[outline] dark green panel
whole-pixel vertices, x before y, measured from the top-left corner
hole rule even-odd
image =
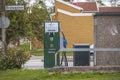
[[[60,46],[60,38],[59,40],[60,36],[59,30],[60,30],[58,25],[58,31],[59,32],[53,32],[55,31],[51,32],[45,32],[45,27],[44,28],[44,67],[47,68],[51,68],[55,66],[55,53],[59,50]],[[59,22],[56,21],[52,22],[54,21],[47,21],[44,23],[44,27],[46,22],[47,24],[47,22],[50,23],[48,22],[55,23],[53,22],[57,23],[56,22],[59,24]],[[57,62],[58,64],[56,65],[59,65],[59,54],[57,57]],[[53,34],[51,38],[51,36],[50,33]]]

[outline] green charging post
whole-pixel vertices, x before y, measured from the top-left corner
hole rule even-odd
[[[59,21],[45,21],[44,24],[44,68],[51,68],[55,66],[55,62],[57,61],[57,66],[58,64],[59,66],[59,61],[60,57],[59,59],[59,53],[57,56],[57,60],[55,59],[55,53],[59,50],[60,46],[60,28]]]

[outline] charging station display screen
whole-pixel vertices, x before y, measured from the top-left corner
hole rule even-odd
[[[59,26],[58,22],[45,22],[45,32],[58,32],[58,26]]]

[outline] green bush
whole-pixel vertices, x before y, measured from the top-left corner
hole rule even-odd
[[[29,53],[28,55],[26,51],[25,53],[25,51],[14,48],[15,49],[9,49],[3,54],[1,50],[0,53],[0,68],[1,70],[10,69],[14,69],[15,68],[20,69],[25,62],[30,58],[30,57]]]

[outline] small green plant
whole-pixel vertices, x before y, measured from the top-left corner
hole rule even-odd
[[[30,57],[31,56],[24,51],[19,49],[14,48],[12,49],[5,50],[7,51],[3,54],[0,50],[0,70],[10,69],[14,69],[15,68],[20,69],[23,63],[24,64]]]

